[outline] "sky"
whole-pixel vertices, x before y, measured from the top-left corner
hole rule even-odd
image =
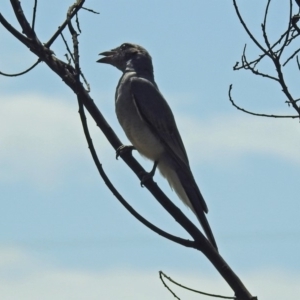
[[[233,66],[240,58],[246,42],[249,59],[254,59],[259,52],[246,35],[236,15],[231,1],[201,0],[175,1],[105,1],[87,0],[85,6],[99,12],[99,16],[85,11],[80,11],[80,24],[82,32],[79,37],[81,68],[91,87],[90,95],[123,143],[129,144],[114,114],[114,92],[121,73],[113,67],[96,63],[99,53],[113,48],[125,42],[139,43],[149,51],[153,59],[156,82],[172,109],[187,151],[193,173],[209,208],[208,219],[214,233],[220,253],[244,283],[251,293],[261,299],[298,299],[300,274],[300,226],[298,194],[300,161],[299,121],[290,119],[270,119],[251,116],[236,110],[228,100],[229,85],[233,84],[232,97],[241,106],[255,112],[278,114],[296,114],[287,104],[279,85],[245,71],[233,72]],[[5,300],[70,299],[173,299],[172,295],[165,289],[159,279],[158,272],[163,271],[177,281],[202,291],[232,296],[233,292],[203,255],[195,250],[184,248],[155,234],[134,219],[116,200],[103,183],[92,161],[81,127],[75,95],[45,64],[41,64],[25,76],[13,78],[0,76],[0,297]],[[115,186],[132,206],[151,222],[171,233],[186,238],[190,238],[157,203],[123,162],[115,159],[115,153],[92,119],[88,118],[91,134],[104,169]],[[10,73],[23,71],[36,61],[35,56],[0,26],[0,71]],[[39,0],[35,31],[42,42],[46,42],[64,20],[66,12],[73,1]],[[288,7],[284,1],[273,0],[267,25],[267,30],[272,41],[279,37],[288,24]],[[238,1],[242,14],[259,41],[263,41],[261,30],[265,1]],[[195,216],[181,203],[161,176],[157,173],[154,179],[176,205],[198,226]],[[294,60],[285,69],[288,85],[295,98],[299,98],[297,86],[297,66]],[[1,1],[0,12],[20,31],[10,6],[10,1]],[[64,60],[66,51],[62,41],[58,40],[51,48],[57,57]],[[181,299],[204,299],[204,297],[173,288]],[[25,13],[31,21],[33,1],[21,1]],[[146,169],[151,169],[152,163],[133,153]],[[267,61],[261,70],[274,74],[274,68]]]

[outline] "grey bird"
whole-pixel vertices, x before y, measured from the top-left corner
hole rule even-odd
[[[153,70],[152,59],[148,52],[142,47],[138,45],[129,43],[123,43],[120,47],[99,54],[104,56],[96,62],[111,64],[123,72],[116,89],[115,98],[115,107],[118,120],[128,138],[136,150],[142,155],[155,162],[152,170],[149,174],[153,176],[156,168],[157,167],[183,202],[194,212],[200,222],[209,241],[217,249],[216,243],[210,227],[205,215],[208,211],[205,201],[196,183],[190,168],[186,151],[180,135],[172,112],[168,104],[160,92],[155,82]]]

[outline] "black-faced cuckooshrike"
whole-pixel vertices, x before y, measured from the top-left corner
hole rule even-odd
[[[161,173],[168,181],[179,197],[194,212],[201,224],[209,241],[217,249],[216,243],[210,227],[205,215],[208,211],[205,201],[196,183],[191,171],[185,148],[178,130],[176,124],[173,114],[168,104],[160,92],[154,80],[152,61],[151,57],[147,51],[141,46],[129,43],[124,43],[120,47],[101,53],[102,57],[98,62],[110,64],[114,66],[123,72],[116,89],[115,100],[117,118],[131,143],[138,151],[142,155],[155,162],[151,175],[157,166]]]

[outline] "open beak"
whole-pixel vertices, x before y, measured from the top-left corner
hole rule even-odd
[[[98,55],[100,55],[105,56],[96,61],[98,62],[101,63],[113,64],[114,59],[116,54],[117,54],[117,51],[113,49],[113,50],[103,52]]]

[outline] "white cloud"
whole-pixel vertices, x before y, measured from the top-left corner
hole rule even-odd
[[[26,259],[23,252],[20,250],[16,248],[12,247],[8,247],[4,248],[0,248],[0,254],[1,252],[0,259],[0,269],[4,267],[9,266],[11,267],[13,265],[18,264]]]
[[[40,186],[49,187],[62,181],[68,174],[66,170],[79,162],[84,164],[87,159],[91,161],[77,111],[77,104],[58,99],[53,99],[38,95],[19,95],[1,99],[0,122],[0,180],[7,182],[26,181]],[[226,164],[236,162],[241,158],[245,158],[249,155],[257,154],[270,157],[271,156],[292,163],[300,164],[300,156],[298,155],[300,147],[300,130],[298,121],[266,119],[252,117],[242,114],[228,114],[202,120],[184,115],[178,115],[177,118],[182,136],[192,163]],[[92,121],[90,128],[97,149],[101,149],[101,159],[113,159],[112,149]]]
[[[1,100],[0,121],[0,142],[1,146],[0,159],[0,180],[9,181],[14,181],[23,180],[48,186],[59,182],[65,174],[66,166],[82,161],[88,152],[87,145],[82,130],[77,107],[74,103],[66,103],[66,101],[48,98],[44,96],[32,95],[25,95],[16,97],[7,97]],[[93,123],[92,131],[96,131],[96,127]]]
[[[222,115],[206,120],[199,120],[195,118],[191,118],[183,117],[179,118],[179,122],[185,144],[188,152],[193,158],[193,162],[200,162],[231,163],[242,157],[244,158],[248,155],[256,154],[269,157],[274,157],[292,163],[300,164],[300,158],[299,154],[300,144],[300,126],[297,120],[268,119],[264,118],[252,117],[242,114],[237,116],[236,113],[231,115]]]
[[[36,261],[26,253],[11,249],[14,253],[19,253],[13,262],[7,255],[7,249],[3,248],[0,251],[0,256],[6,258],[6,264],[0,263],[0,298],[7,300],[34,300],[71,299],[75,300],[84,299],[94,300],[102,298],[107,300],[114,299],[150,299],[172,299],[172,295],[164,288],[158,277],[158,271],[140,270],[133,270],[128,268],[124,268],[102,271],[77,270],[65,269],[49,265],[42,261]],[[239,274],[242,280],[251,292],[260,299],[268,299],[277,300],[286,299],[295,300],[299,298],[300,286],[299,287],[300,274],[296,273],[290,273],[280,270],[258,270],[249,274]],[[167,275],[171,276],[175,280],[183,284],[203,291],[232,296],[232,292],[220,276],[216,275],[214,278],[205,274],[174,271],[169,270]],[[179,288],[172,286],[172,288],[181,299],[199,299],[203,296],[184,291]],[[9,264],[14,271],[13,277],[9,271]],[[19,264],[19,275],[16,266],[16,260]]]

